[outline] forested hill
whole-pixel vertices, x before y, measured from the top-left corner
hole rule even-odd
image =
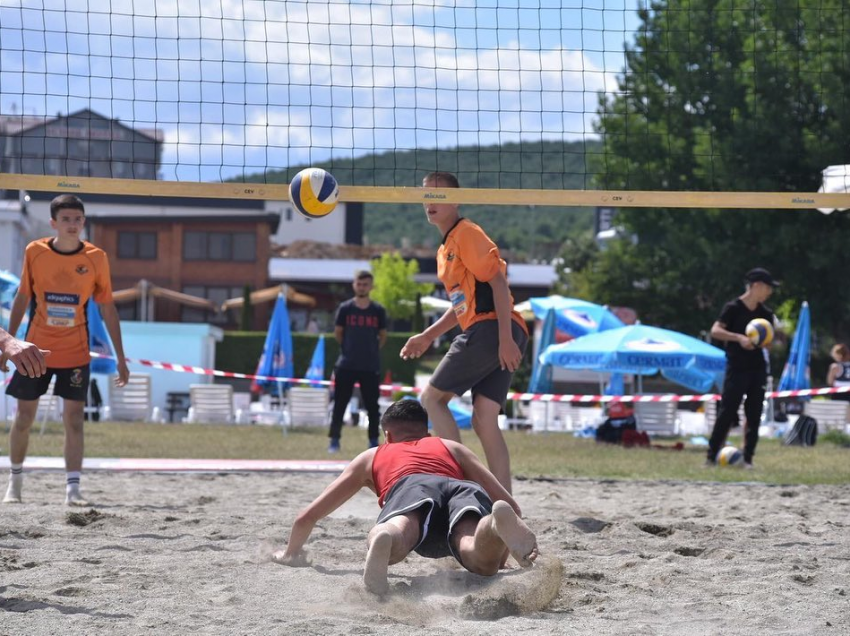
[[[588,189],[590,184],[587,154],[600,151],[601,145],[596,141],[579,142],[544,142],[461,148],[449,150],[413,150],[368,155],[352,160],[338,159],[318,165],[331,171],[341,184],[391,186],[419,186],[425,173],[438,169],[457,173],[463,187],[549,189]],[[586,208],[565,208],[542,206],[465,206],[462,213],[481,225],[502,249],[512,250],[514,260],[525,258],[552,259],[567,237],[591,232],[593,223],[592,209]],[[371,244],[390,244],[401,247],[403,241],[413,245],[437,246],[440,239],[437,230],[428,224],[420,204],[366,204],[364,238]],[[264,181],[271,183],[287,183],[304,165],[268,173]],[[245,181],[257,181],[258,175],[246,175]]]

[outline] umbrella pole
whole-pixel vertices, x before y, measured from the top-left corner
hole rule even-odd
[[[287,436],[287,430],[285,412],[285,408],[283,392],[283,383],[279,381],[277,382],[278,390],[278,402],[280,410],[280,418],[283,436]]]

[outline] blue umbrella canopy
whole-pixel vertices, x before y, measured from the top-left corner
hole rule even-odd
[[[256,375],[280,377],[294,377],[292,336],[288,311],[285,298],[282,294],[277,298],[261,357],[257,369]],[[256,379],[254,385],[259,388],[268,388],[272,394],[277,395],[279,390],[283,389],[283,384],[272,380]]]
[[[324,381],[325,351],[325,344],[324,335],[320,334],[312,356],[310,364],[305,375],[306,379],[317,381]]]
[[[91,299],[87,304],[87,323],[89,335],[89,347],[91,352],[109,356],[109,358],[92,358],[90,365],[91,373],[114,374],[118,371],[112,342],[104,323],[98,305]]]
[[[539,355],[536,355],[533,360],[532,374],[528,388],[528,393],[551,393],[552,389],[552,379],[551,366],[540,364]],[[556,319],[556,312],[554,307],[550,307],[547,312],[542,327],[540,339],[537,350],[538,354],[544,352],[547,348],[555,343]]]
[[[782,373],[777,390],[781,391],[810,389],[810,379],[809,374],[811,339],[810,312],[808,303],[804,301],[801,308],[788,359]]]
[[[668,379],[696,391],[705,392],[722,382],[726,361],[724,351],[700,340],[677,332],[645,325],[632,325],[585,336],[562,344],[550,346],[542,355],[542,363],[567,368],[647,375],[653,375],[659,372]]]
[[[556,328],[574,337],[579,337],[589,334],[625,326],[623,322],[606,307],[584,300],[554,295],[547,297],[531,298],[529,302],[536,318],[544,319],[549,309],[556,309]]]
[[[17,276],[6,270],[0,270],[0,327],[7,329],[9,323],[11,308],[15,295],[20,284],[20,280]],[[21,339],[25,336],[28,317],[25,313],[16,336]]]

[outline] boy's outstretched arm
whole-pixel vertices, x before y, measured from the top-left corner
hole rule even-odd
[[[278,551],[272,557],[274,561],[286,565],[305,565],[302,549],[317,522],[335,510],[352,497],[363,487],[371,483],[371,463],[376,449],[370,449],[358,455],[330,485],[311,503],[299,513],[292,527],[286,549]]]

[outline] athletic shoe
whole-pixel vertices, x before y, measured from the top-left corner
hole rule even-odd
[[[89,502],[83,498],[78,487],[67,489],[66,494],[65,504],[69,506],[84,507],[89,505]]]
[[[370,438],[369,443],[369,448],[374,448],[378,446],[379,446],[380,441],[376,438]]]
[[[745,470],[754,470],[754,466],[752,462],[743,462],[742,467]]]
[[[710,459],[706,459],[703,465],[704,468],[712,468],[716,467],[716,463],[715,461]]]
[[[334,454],[340,452],[340,441],[337,439],[331,439],[328,448],[328,454]]]
[[[10,479],[3,503],[22,503],[22,498],[21,494],[22,488],[22,480],[18,480]]]

